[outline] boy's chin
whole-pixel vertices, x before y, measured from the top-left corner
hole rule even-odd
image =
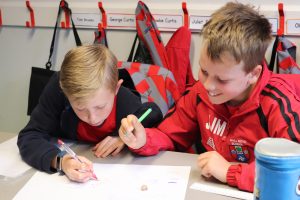
[[[214,97],[209,97],[209,99],[212,104],[217,105],[225,103],[225,102],[227,102],[222,99]]]
[[[95,124],[88,124],[91,126],[95,126],[93,127],[100,126],[102,125],[104,121],[101,121]]]

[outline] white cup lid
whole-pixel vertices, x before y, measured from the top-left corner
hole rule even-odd
[[[291,157],[296,156],[300,156],[300,144],[297,143],[284,138],[265,138],[258,141],[255,146],[255,151],[260,154],[263,155],[281,157],[285,157],[289,156]]]

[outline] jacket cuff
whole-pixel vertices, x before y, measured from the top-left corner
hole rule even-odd
[[[150,144],[149,146],[149,141],[150,139],[148,133],[147,135],[146,142],[144,146],[143,146],[138,149],[134,149],[129,147],[129,150],[134,153],[139,155],[146,156],[150,156],[155,155],[159,152],[157,151],[159,150],[151,148]]]
[[[236,187],[240,179],[242,168],[241,170],[241,165],[239,164],[237,165],[231,165],[228,170],[227,173],[226,178],[228,185]]]

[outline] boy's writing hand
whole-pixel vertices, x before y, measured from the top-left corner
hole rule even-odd
[[[218,152],[214,151],[208,151],[210,152],[206,152],[199,155],[198,159],[198,163],[197,163],[202,175],[209,178],[209,177],[213,176],[214,177],[220,181],[225,183],[227,182],[226,177],[228,169],[229,168],[231,164],[221,156]]]
[[[104,158],[111,154],[113,156],[117,155],[124,147],[125,146],[123,141],[120,138],[120,137],[107,136],[106,138],[94,146],[92,150],[94,151],[94,155],[97,157],[101,157]]]
[[[80,182],[86,182],[91,179],[95,179],[93,177],[93,163],[86,158],[85,157],[79,156],[78,157],[82,162],[82,163],[77,160],[73,159],[70,155],[66,155],[63,157],[62,164],[62,168],[64,172],[69,179],[73,181]]]
[[[145,145],[146,141],[146,133],[144,128],[142,124],[140,123],[135,115],[128,115],[127,118],[123,118],[121,121],[121,125],[119,131],[119,135],[123,142],[131,148],[136,149],[138,149]]]

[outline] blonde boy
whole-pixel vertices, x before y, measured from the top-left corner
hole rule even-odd
[[[52,173],[57,171],[65,173],[70,180],[81,182],[85,182],[93,177],[92,163],[86,157],[79,157],[84,162],[81,163],[59,149],[56,144],[57,138],[77,140],[87,142],[95,145],[92,149],[93,153],[96,157],[105,157],[118,154],[124,146],[122,140],[118,137],[117,132],[121,119],[131,113],[140,114],[145,110],[144,106],[138,96],[134,95],[130,90],[121,86],[123,80],[118,80],[117,59],[105,46],[99,45],[85,45],[71,50],[66,54],[59,73],[55,73],[46,87],[40,99],[39,103],[32,113],[30,120],[26,127],[20,133],[18,139],[18,144],[21,156],[26,163],[40,170],[48,173]],[[154,109],[148,118],[148,124],[143,124],[148,126],[160,119],[162,114],[157,112],[159,109]]]
[[[276,75],[269,71],[264,60],[266,50],[271,40],[271,27],[267,19],[256,11],[250,6],[239,3],[228,3],[211,15],[211,19],[205,24],[202,32],[203,40],[199,62],[200,68],[198,76],[199,80],[176,104],[168,113],[160,125],[156,128],[144,128],[133,114],[122,120],[122,125],[119,131],[120,138],[135,152],[142,155],[152,155],[164,150],[187,151],[194,143],[199,149],[198,166],[203,176],[208,177],[214,177],[220,181],[243,190],[253,191],[255,170],[254,146],[258,140],[267,137],[280,137],[299,142],[300,138],[299,116],[300,106],[300,100],[286,78],[280,75]],[[128,137],[123,137],[126,130]]]

